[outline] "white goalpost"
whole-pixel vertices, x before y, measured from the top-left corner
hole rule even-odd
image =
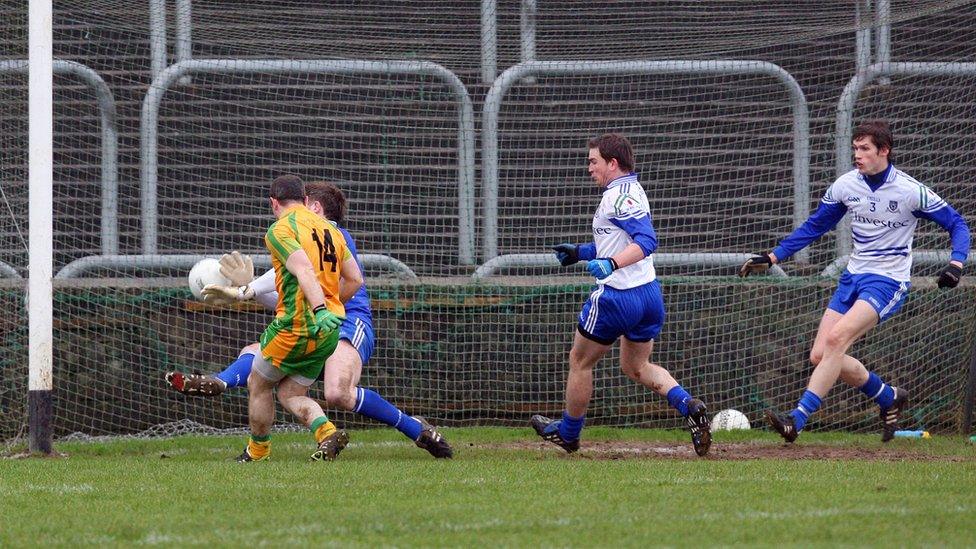
[[[47,454],[52,452],[52,429],[53,303],[53,30],[52,0],[30,0],[29,9],[29,268],[28,291],[29,343],[29,390],[28,395],[30,451]]]

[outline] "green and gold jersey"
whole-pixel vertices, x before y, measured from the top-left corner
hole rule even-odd
[[[345,315],[344,307],[339,298],[339,281],[342,262],[352,257],[342,234],[332,223],[316,214],[303,205],[296,205],[286,209],[283,214],[268,230],[265,237],[265,244],[271,254],[275,275],[276,289],[278,293],[275,322],[279,327],[300,336],[309,336],[309,327],[314,326],[314,316],[296,277],[286,269],[285,264],[290,254],[300,249],[304,250],[310,260],[316,277],[324,292],[326,307],[332,312],[341,316]]]

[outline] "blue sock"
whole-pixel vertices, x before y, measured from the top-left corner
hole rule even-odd
[[[409,438],[414,441],[419,437],[422,429],[421,424],[418,420],[406,414],[387,401],[374,391],[357,386],[356,404],[353,411],[357,413],[376,420],[395,428]]]
[[[796,408],[791,413],[794,419],[794,423],[797,431],[801,431],[805,425],[809,417],[819,409],[822,403],[821,398],[809,390],[805,390]]]
[[[559,433],[563,440],[570,441],[578,440],[585,421],[585,414],[577,418],[572,416],[565,410],[562,415],[562,419],[559,424]]]
[[[215,376],[227,384],[227,388],[238,387],[245,387],[247,384],[247,380],[251,370],[254,354],[247,353],[240,356],[225,369]]]
[[[880,406],[882,410],[886,410],[892,406],[895,394],[893,389],[890,385],[886,384],[874,373],[870,372],[867,382],[860,387],[860,391],[867,396],[872,399]]]
[[[667,394],[668,403],[678,411],[684,417],[688,417],[688,408],[687,403],[693,397],[684,389],[679,385],[677,385],[669,390]]]

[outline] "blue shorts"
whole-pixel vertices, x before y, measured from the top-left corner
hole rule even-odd
[[[837,288],[827,308],[845,315],[857,300],[865,301],[873,307],[879,316],[879,324],[897,312],[903,304],[909,292],[911,286],[910,282],[901,282],[878,274],[852,274],[845,270],[842,274]]]
[[[634,342],[644,342],[653,340],[660,334],[665,318],[665,309],[660,284],[655,280],[647,284],[624,290],[616,289],[607,285],[598,285],[584,304],[579,317],[578,330],[584,337],[605,345],[613,344],[621,335]]]
[[[374,350],[374,332],[370,321],[354,316],[348,316],[341,324],[339,330],[339,339],[348,341],[357,351],[361,358],[363,365],[366,365]]]

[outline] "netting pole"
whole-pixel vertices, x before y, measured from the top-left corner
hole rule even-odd
[[[192,7],[191,0],[176,0],[176,23],[175,54],[176,62],[186,61],[192,59]],[[180,85],[187,86],[192,83],[190,77],[186,76],[179,80]]]
[[[29,446],[31,452],[50,454],[52,450],[52,397],[53,291],[52,281],[53,267],[53,57],[52,0],[30,0],[29,7],[29,262],[28,274],[29,366],[28,401],[29,425]]]
[[[870,18],[871,8],[871,0],[857,0],[855,3],[855,71],[860,72],[866,67],[871,64],[871,28],[868,22]]]
[[[166,68],[167,59],[166,28],[166,5],[165,0],[149,0],[149,36],[151,76],[153,80]]]
[[[497,71],[497,0],[482,0],[481,5],[481,50],[482,62],[481,66],[482,76],[482,80],[484,84],[490,84],[494,81]]]
[[[890,13],[891,9],[890,0],[876,0],[875,26],[876,30],[875,63],[887,63],[891,61],[891,20]],[[877,80],[880,85],[886,86],[890,84],[890,80],[886,77],[882,77]]]
[[[976,405],[976,342],[974,340],[970,359],[968,381],[964,404],[963,417],[963,421],[960,430],[963,434],[969,434],[973,432],[974,422],[974,405]]]

